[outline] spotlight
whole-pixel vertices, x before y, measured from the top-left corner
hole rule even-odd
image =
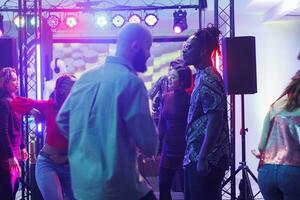
[[[66,17],[65,21],[65,25],[70,28],[74,28],[78,23],[78,21],[76,17],[71,15],[70,15]]]
[[[175,33],[180,33],[187,29],[188,25],[187,24],[186,17],[187,13],[186,11],[178,10],[173,13],[174,20],[173,29]]]
[[[47,21],[47,23],[51,29],[56,29],[59,25],[61,21],[60,22],[60,18],[55,15],[49,15],[46,21]]]
[[[4,32],[3,17],[4,19],[3,15],[0,14],[0,37],[3,36]]]
[[[128,21],[131,23],[141,23],[142,20],[140,16],[136,14],[131,14],[129,17]]]
[[[36,24],[35,19],[35,17],[33,16],[31,16],[27,18],[31,19],[30,20],[30,25],[32,26],[36,26],[35,22]],[[37,26],[39,26],[39,19],[37,16]]]
[[[23,28],[25,24],[25,18],[23,17],[19,17],[18,15],[13,19],[15,20],[13,20],[16,27],[19,28]]]
[[[104,16],[98,16],[96,19],[96,24],[100,27],[105,27],[103,26],[107,25],[107,18]]]
[[[159,19],[158,18],[155,14],[148,14],[146,15],[144,20],[146,25],[152,27],[153,27],[157,24]]]
[[[123,26],[125,24],[125,20],[123,16],[118,14],[116,15],[112,18],[112,23],[115,27],[119,28]]]

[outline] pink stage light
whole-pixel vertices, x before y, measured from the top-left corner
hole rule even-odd
[[[60,21],[61,22],[59,17],[55,15],[49,15],[49,17],[47,19],[47,23],[51,29],[55,29],[60,25]]]
[[[141,23],[142,21],[141,17],[139,15],[135,14],[131,14],[129,17],[128,21],[131,23]]]
[[[70,15],[66,17],[65,22],[66,26],[70,28],[74,28],[78,23],[78,19],[74,16]]]
[[[4,36],[3,35],[3,31],[1,29],[0,31],[0,37]]]

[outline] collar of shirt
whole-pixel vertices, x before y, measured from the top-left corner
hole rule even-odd
[[[130,71],[136,75],[137,75],[137,73],[131,64],[126,60],[122,58],[114,56],[107,56],[105,63],[114,63],[122,65],[128,69]]]

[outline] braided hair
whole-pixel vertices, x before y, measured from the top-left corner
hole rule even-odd
[[[215,50],[216,50],[220,51],[219,46],[219,37],[220,33],[221,33],[217,27],[213,26],[213,24],[208,24],[208,26],[207,27],[203,29],[198,31],[194,34],[200,47],[203,48],[204,48],[208,51],[209,55]]]
[[[217,27],[216,27],[211,24],[209,24],[206,28],[198,30],[197,32],[190,37],[189,38],[184,44],[183,49],[183,57],[187,65],[192,65],[197,66],[202,61],[206,59],[206,60],[211,58],[213,51],[218,51],[220,54],[219,43],[219,38],[220,32]]]

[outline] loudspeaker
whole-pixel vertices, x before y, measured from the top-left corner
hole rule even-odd
[[[12,67],[16,69],[17,69],[18,64],[17,59],[17,46],[16,39],[12,38],[0,38],[0,68],[8,67]]]
[[[238,94],[253,94],[257,92],[256,62],[255,37],[249,36],[242,37],[238,37],[224,38],[222,41],[222,48],[223,74],[226,92],[231,95]]]

